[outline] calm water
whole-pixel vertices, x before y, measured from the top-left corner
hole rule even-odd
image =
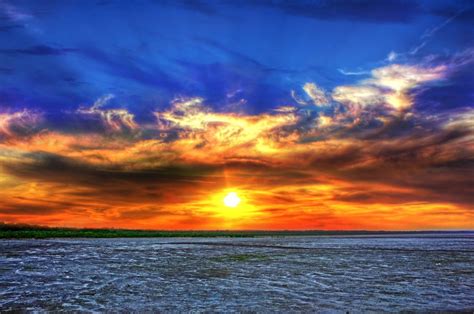
[[[0,240],[0,310],[60,310],[96,311],[109,310],[214,311],[257,311],[262,312],[285,311],[331,311],[470,310],[474,310],[474,234],[461,237],[348,237],[306,237],[239,239],[102,239],[48,240]]]

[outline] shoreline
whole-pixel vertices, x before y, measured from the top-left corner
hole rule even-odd
[[[276,231],[265,231],[261,230],[247,231],[213,230],[189,231],[139,230],[115,229],[88,229],[33,227],[3,226],[0,229],[0,240],[15,239],[48,239],[65,238],[69,239],[94,238],[199,238],[253,238],[276,237],[304,237],[308,236],[315,237],[366,237],[377,238],[388,237],[392,238],[403,237],[421,237],[425,238],[456,237],[474,237],[474,230],[444,231],[368,231],[364,230],[332,231],[315,230],[311,231],[292,231],[288,230]]]

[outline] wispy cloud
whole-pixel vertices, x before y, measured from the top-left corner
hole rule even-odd
[[[448,68],[442,65],[431,67],[405,66],[405,65],[394,64],[388,66],[371,70],[372,77],[367,79],[363,80],[358,84],[350,86],[340,86],[335,88],[333,92],[333,98],[338,101],[346,104],[350,104],[362,107],[370,105],[387,105],[396,110],[401,110],[405,109],[413,104],[412,100],[409,94],[410,90],[424,83],[441,79]]]
[[[409,51],[409,54],[413,55],[418,53],[423,47],[425,47],[429,40],[437,33],[444,28],[463,13],[471,8],[472,7],[465,7],[439,24],[429,29],[428,29],[422,34],[420,43],[414,47]]]
[[[131,130],[137,130],[138,126],[134,120],[134,115],[130,113],[124,109],[101,109],[107,105],[108,101],[115,97],[113,96],[115,95],[109,94],[100,98],[89,108],[80,108],[76,111],[78,114],[96,116],[100,117],[102,121],[107,128],[112,131]]]
[[[37,130],[37,125],[41,119],[41,115],[38,113],[30,111],[25,109],[25,110],[14,112],[0,113],[0,139],[3,138],[26,136],[31,133],[35,130]]]

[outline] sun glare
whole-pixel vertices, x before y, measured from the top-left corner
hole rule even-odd
[[[239,197],[236,192],[229,192],[224,198],[224,202],[225,206],[235,208],[240,202],[241,201]]]

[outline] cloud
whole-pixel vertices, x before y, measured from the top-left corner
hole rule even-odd
[[[336,137],[337,133],[328,133],[325,140],[301,141],[324,126],[314,124],[313,130],[302,131],[298,112],[289,108],[272,115],[251,116],[217,113],[204,106],[202,98],[178,99],[168,111],[156,113],[160,121],[158,128],[159,132],[176,133],[174,138],[145,140],[139,139],[116,139],[112,141],[106,136],[91,137],[69,136],[52,133],[41,133],[31,138],[29,142],[14,145],[16,149],[49,152],[24,155],[14,162],[4,162],[8,173],[17,177],[59,183],[64,182],[101,191],[96,196],[119,199],[130,198],[131,190],[126,191],[122,187],[135,185],[137,195],[147,199],[140,191],[146,184],[161,190],[166,186],[172,189],[193,184],[218,187],[223,181],[222,173],[226,168],[238,182],[245,178],[257,178],[264,186],[302,186],[319,181],[315,178],[328,176],[349,182],[363,181],[428,191],[430,196],[418,197],[413,193],[413,200],[427,199],[448,200],[455,203],[470,200],[468,191],[458,194],[457,200],[448,195],[434,193],[447,184],[454,188],[467,184],[460,173],[471,167],[474,150],[472,143],[473,130],[468,127],[472,121],[472,113],[468,111],[450,116],[448,120],[442,117],[430,130],[411,130],[409,135],[390,138],[372,138]],[[425,185],[422,180],[433,169],[447,169],[442,171],[438,170],[439,179],[433,178]],[[410,167],[413,175],[409,174],[401,178],[396,172]],[[335,117],[327,117],[330,124],[338,122]]]
[[[248,155],[249,150],[253,156],[277,149],[273,144],[282,141],[290,140],[291,134],[285,131],[285,127],[291,126],[297,123],[298,118],[294,111],[288,111],[288,107],[281,112],[274,114],[246,115],[231,113],[218,113],[205,106],[202,98],[176,99],[169,110],[162,112],[155,112],[158,122],[159,131],[177,136],[173,146],[181,151],[190,151],[185,154],[186,158],[204,157],[210,148],[214,151],[214,155],[206,157],[212,160],[214,156],[218,158],[226,155],[231,149],[237,157],[240,150],[243,156]]]
[[[329,101],[324,90],[320,87],[313,83],[308,83],[304,84],[303,89],[306,93],[311,99],[314,105],[319,106],[326,105]]]
[[[429,67],[410,66],[406,65],[393,64],[385,67],[374,69],[372,73],[373,78],[365,81],[364,83],[372,84],[378,86],[385,87],[397,92],[401,92],[413,88],[418,85],[427,82],[441,79],[448,68],[444,65]]]
[[[350,86],[338,86],[333,91],[332,97],[337,101],[347,105],[361,107],[372,106],[376,105],[381,106],[387,106],[392,109],[397,110],[405,110],[413,105],[413,100],[409,92],[418,86],[428,82],[442,79],[447,71],[447,66],[441,65],[430,67],[424,67],[393,64],[388,66],[375,69],[371,71],[372,77],[361,81],[358,84]]]
[[[33,133],[33,132],[37,131],[38,124],[41,120],[41,114],[33,112],[25,109],[26,110],[9,113],[0,113],[0,139],[2,138],[6,139],[15,137],[26,136]]]
[[[371,73],[368,71],[347,71],[343,69],[338,69],[339,72],[343,74],[349,76],[351,76],[366,75]]]
[[[76,112],[80,114],[85,115],[99,116],[104,124],[109,130],[114,131],[121,131],[126,130],[131,131],[136,130],[140,127],[134,122],[134,115],[130,113],[124,109],[101,109],[115,96],[113,95],[109,94],[99,98],[90,108],[79,108]]]
[[[396,52],[392,51],[388,54],[387,59],[387,61],[392,62],[394,61],[398,58],[398,54]]]
[[[19,177],[36,178],[45,182],[63,182],[68,180],[73,183],[87,187],[94,187],[107,189],[108,186],[113,186],[115,182],[126,187],[127,183],[132,183],[145,185],[149,184],[158,185],[196,184],[202,181],[211,180],[207,175],[216,170],[213,167],[204,165],[181,166],[177,164],[172,166],[156,166],[150,169],[145,167],[138,169],[130,169],[123,165],[100,165],[83,162],[73,158],[42,152],[34,152],[23,155],[22,161],[6,162],[4,165],[4,170]]]
[[[356,85],[354,86],[341,86],[337,87],[333,90],[332,97],[335,101],[342,103],[346,105],[361,107],[361,108],[372,105],[376,105],[383,104],[385,98],[383,94],[378,88],[368,85]]]
[[[448,119],[443,125],[444,129],[450,130],[454,129],[470,131],[472,133],[474,133],[474,110],[473,108],[469,108],[469,109],[459,112],[452,114]]]
[[[146,122],[135,121],[134,114],[125,109],[108,109],[114,96],[106,94],[89,107],[82,107],[61,117],[78,124],[76,129],[48,129],[41,127],[57,125],[47,117],[25,111],[0,114],[0,133],[9,140],[0,142],[0,172],[2,176],[0,196],[1,218],[22,220],[19,216],[50,224],[70,221],[74,225],[79,225],[150,226],[221,228],[247,228],[289,226],[297,228],[321,226],[328,228],[375,228],[380,225],[370,223],[369,214],[389,228],[404,228],[418,225],[411,220],[421,210],[433,226],[446,227],[453,226],[439,218],[442,212],[452,212],[457,226],[466,226],[462,221],[472,216],[474,182],[466,173],[472,172],[474,165],[473,112],[468,108],[435,114],[417,111],[418,92],[432,83],[449,77],[453,67],[449,64],[438,61],[438,65],[390,65],[372,70],[371,77],[349,85],[338,86],[329,94],[313,82],[306,84],[307,97],[318,107],[284,105],[264,113],[254,114],[219,111],[206,99],[199,97],[178,97],[165,108],[153,112],[154,120]],[[242,219],[231,219],[222,213],[221,194],[233,188],[243,195],[246,206]],[[90,127],[95,123],[103,127]],[[312,223],[319,216],[320,222]]]

